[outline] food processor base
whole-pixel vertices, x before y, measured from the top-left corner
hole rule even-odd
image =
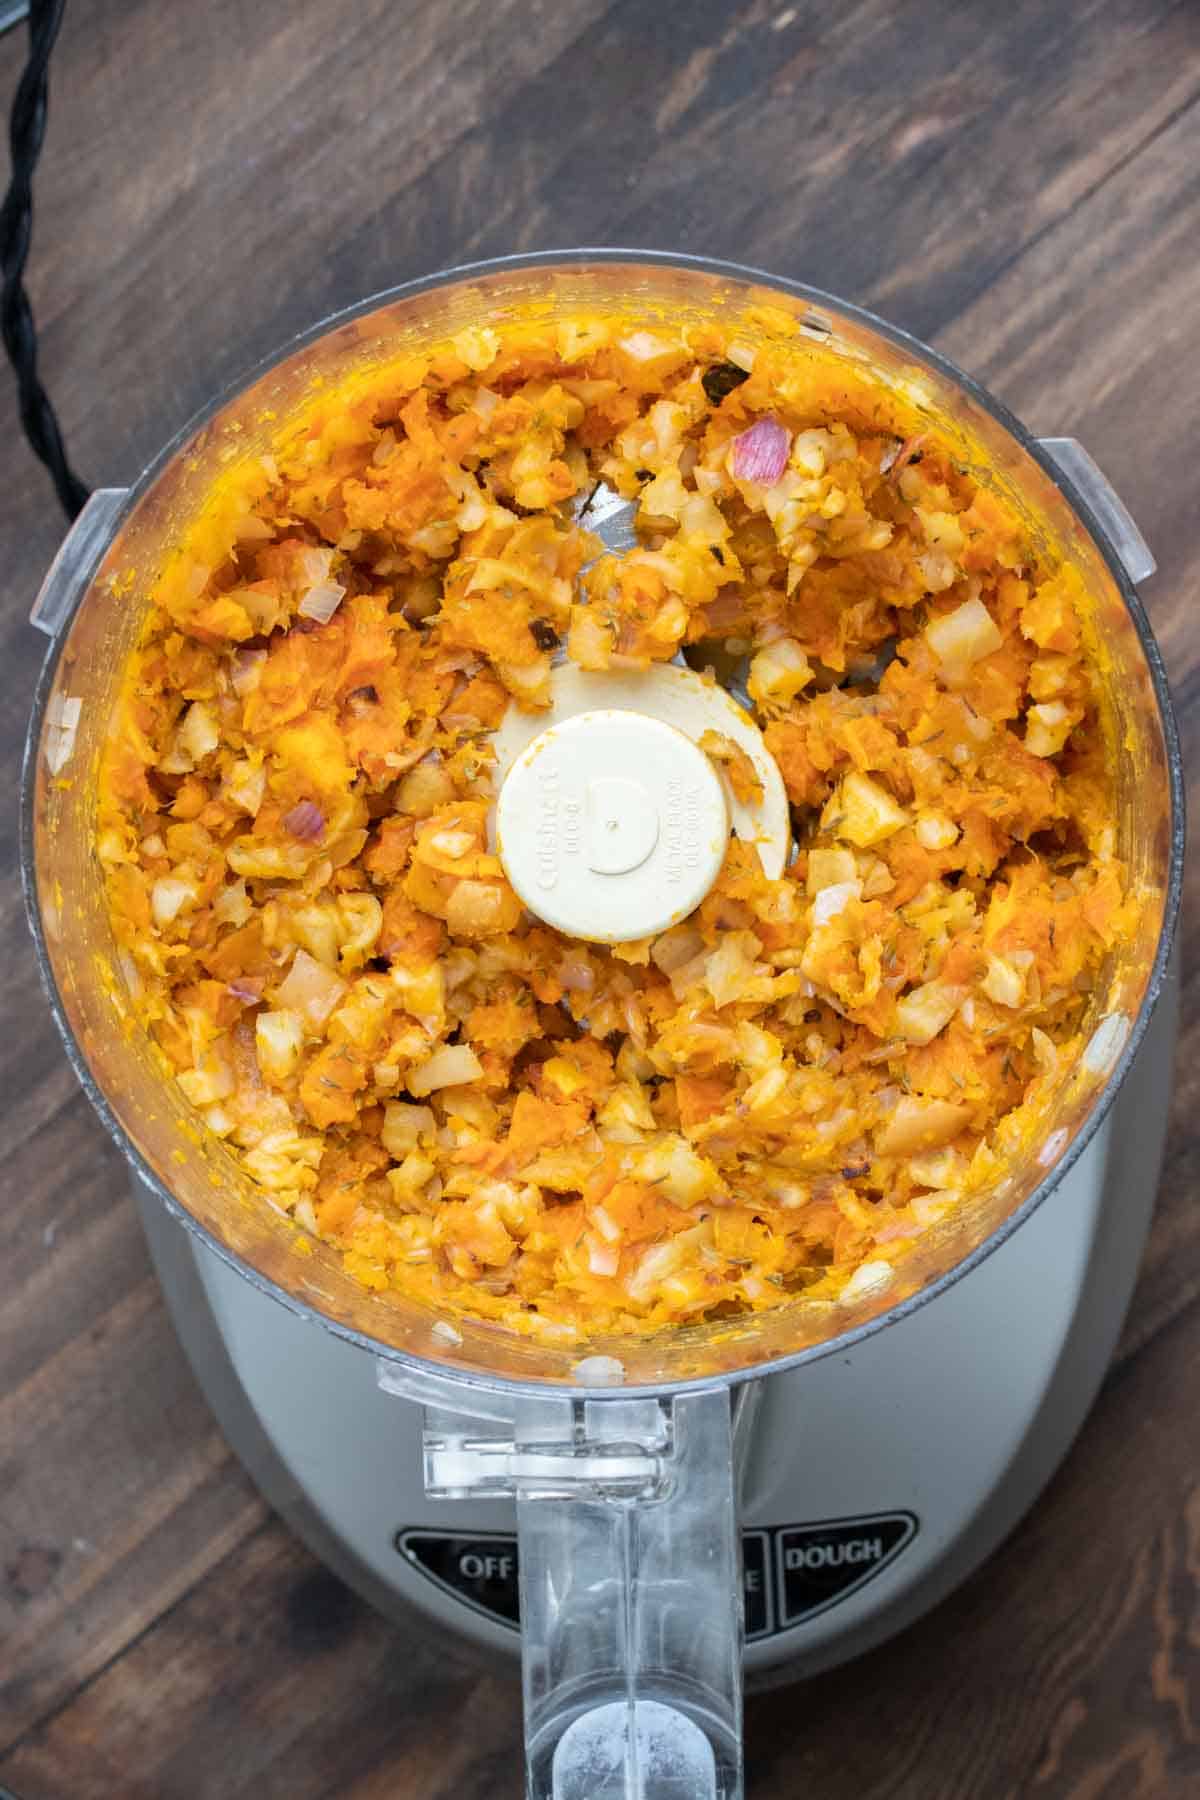
[[[1015,1526],[1066,1453],[1099,1389],[1128,1306],[1157,1185],[1172,1077],[1178,997],[1173,969],[1133,1067],[1103,1127],[1037,1212],[981,1265],[930,1303],[846,1352],[762,1381],[742,1481],[747,1680],[753,1687],[791,1679],[846,1661],[902,1629],[955,1588]],[[139,1182],[134,1193],[177,1333],[226,1436],[260,1489],[316,1554],[387,1615],[404,1621],[411,1606],[485,1648],[518,1652],[515,1506],[509,1500],[431,1501],[423,1488],[420,1408],[378,1389],[373,1358],[255,1288],[183,1229]]]

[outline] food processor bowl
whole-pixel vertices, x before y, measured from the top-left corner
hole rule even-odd
[[[602,1795],[740,1794],[740,1671],[731,1388],[846,1347],[933,1298],[1017,1230],[1083,1150],[1132,1061],[1164,977],[1181,882],[1183,818],[1179,754],[1161,661],[1133,584],[1154,568],[1132,522],[1098,470],[1071,439],[1039,443],[986,392],[934,352],[864,311],[809,288],[735,266],[671,255],[608,250],[501,259],[410,283],[325,320],[216,401],[169,445],[133,489],[95,493],[52,567],[33,618],[54,639],[38,686],[24,769],[22,867],[41,968],[70,1059],[110,1134],[162,1203],[248,1281],[378,1357],[382,1384],[426,1406],[426,1476],[431,1493],[515,1492],[520,1528],[530,1794],[600,1800]],[[221,1143],[204,1132],[135,1016],[127,971],[110,932],[94,838],[98,761],[162,560],[215,478],[237,460],[267,453],[281,424],[319,391],[474,325],[579,310],[639,313],[646,320],[717,321],[751,349],[765,340],[831,353],[896,392],[911,411],[951,436],[958,461],[1011,505],[1049,563],[1068,558],[1081,572],[1087,596],[1085,627],[1104,672],[1104,717],[1117,789],[1117,849],[1140,901],[1137,934],[1113,955],[1092,998],[1088,1043],[1004,1175],[842,1302],[795,1300],[769,1311],[645,1335],[579,1343],[537,1341],[467,1317],[448,1324],[416,1299],[368,1292],[343,1271],[339,1255],[266,1202]]]

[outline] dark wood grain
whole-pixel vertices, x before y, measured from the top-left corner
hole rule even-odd
[[[366,293],[454,260],[550,244],[621,242],[733,255],[874,304],[975,370],[1036,429],[1080,435],[1124,493],[1161,560],[1146,598],[1175,682],[1190,775],[1200,769],[1200,519],[1196,473],[1200,348],[1200,14],[1189,0],[1011,0],[1011,4],[600,0],[215,0],[181,9],[142,0],[73,0],[58,53],[31,282],[43,332],[44,367],[80,470],[93,482],[124,482],[214,389],[307,322]],[[20,909],[14,835],[0,843],[0,1269],[0,1780],[27,1800],[472,1800],[518,1792],[519,1696],[513,1679],[383,1623],[313,1562],[264,1506],[218,1436],[173,1341],[126,1192],[123,1165],[77,1091],[46,1016]],[[1163,1191],[1134,1307],[1099,1406],[1049,1491],[1002,1552],[928,1620],[852,1667],[749,1704],[750,1795],[872,1800],[1182,1800],[1200,1793],[1200,1277],[1200,989],[1188,968],[1179,1079]],[[61,530],[47,482],[23,446],[3,387],[0,741],[4,788],[12,792],[39,647],[24,615]],[[23,47],[0,39],[0,93],[12,93]],[[1188,925],[1200,900],[1190,872]]]

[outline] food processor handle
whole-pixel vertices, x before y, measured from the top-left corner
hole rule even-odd
[[[1104,473],[1079,440],[1068,436],[1038,439],[1041,448],[1074,486],[1091,509],[1134,586],[1154,575],[1157,567],[1156,561],[1129,511]]]
[[[512,1496],[516,1499],[528,1800],[742,1800],[742,1618],[736,1454],[746,1438],[757,1387],[751,1383],[733,1400],[726,1386],[662,1398],[548,1394],[543,1398],[457,1383],[454,1378],[380,1363],[379,1384],[424,1406],[425,1485],[429,1496],[452,1499]]]
[[[113,535],[116,520],[128,497],[128,489],[106,488],[93,491],[69,528],[44,578],[30,613],[30,622],[50,637],[57,637],[71,617]]]
[[[588,1490],[571,1493],[523,1481],[517,1489],[518,1538],[528,1800],[742,1800],[741,1740],[742,1623],[729,1393],[718,1390],[680,1398],[660,1412],[667,1431],[655,1471],[638,1494],[607,1488],[600,1468]],[[599,1419],[600,1431],[622,1429]]]

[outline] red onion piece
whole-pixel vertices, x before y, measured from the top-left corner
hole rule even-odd
[[[267,650],[260,648],[254,649],[239,649],[234,655],[231,680],[234,690],[240,697],[252,692],[258,687],[261,677],[262,667],[267,658]]]
[[[582,959],[573,959],[567,955],[559,966],[559,978],[564,988],[569,991],[588,992],[594,990],[595,976],[589,965]]]
[[[734,440],[732,469],[737,479],[770,488],[781,478],[787,465],[791,442],[789,432],[773,418],[765,416]]]
[[[452,673],[459,672],[473,676],[484,666],[484,659],[472,650],[450,650],[438,658],[438,670]]]
[[[228,991],[233,997],[246,1004],[256,1004],[261,998],[265,978],[243,977],[228,983]]]
[[[292,836],[302,841],[317,842],[324,836],[325,820],[319,807],[312,801],[304,800],[297,803],[282,819],[283,828]]]

